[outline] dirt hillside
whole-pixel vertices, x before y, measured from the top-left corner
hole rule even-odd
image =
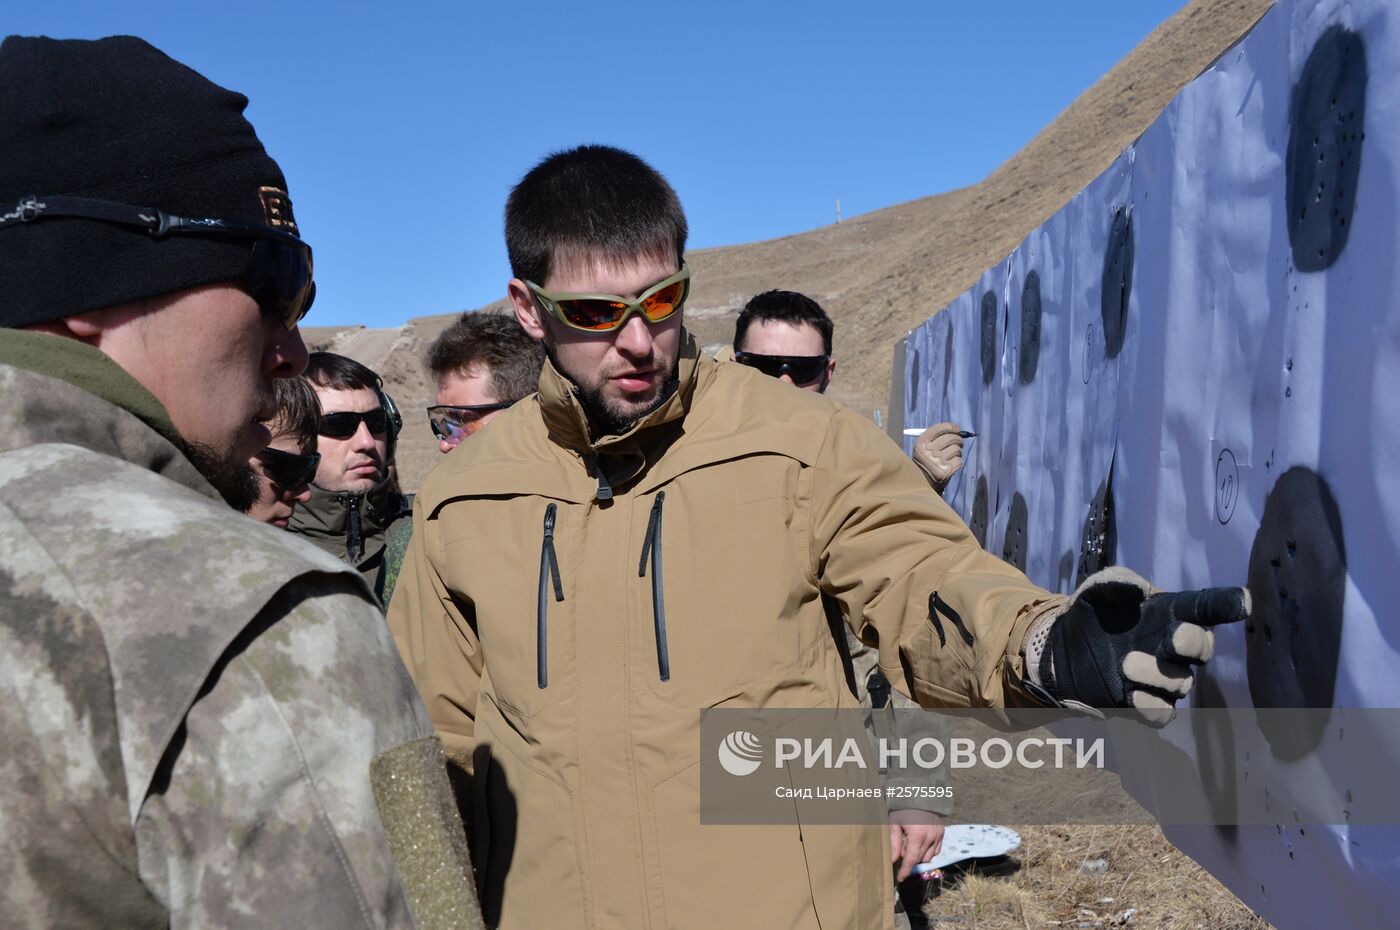
[[[836,398],[867,414],[887,404],[893,343],[953,299],[1108,166],[1146,128],[1178,91],[1235,43],[1269,7],[1269,0],[1196,0],[1160,26],[1027,145],[980,184],[891,207],[830,226],[774,240],[696,251],[688,256],[695,273],[694,293],[686,310],[687,324],[707,346],[728,343],[736,313],[750,295],[775,286],[812,294],[836,320],[839,373],[830,393]],[[405,487],[414,488],[435,462],[436,448],[421,412],[431,395],[419,363],[425,345],[453,319],[453,314],[413,319],[400,329],[307,329],[307,344],[343,352],[380,370],[408,419],[398,455]]]

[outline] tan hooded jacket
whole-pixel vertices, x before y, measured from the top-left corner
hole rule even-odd
[[[680,361],[680,388],[668,402],[624,435],[593,442],[571,384],[547,365],[538,394],[516,405],[444,460],[417,496],[412,541],[388,618],[395,638],[471,798],[458,798],[472,818],[472,843],[486,920],[503,928],[872,928],[890,925],[892,908],[888,834],[883,826],[702,826],[699,822],[699,711],[715,707],[855,707],[822,600],[833,597],[857,633],[880,642],[880,666],[894,685],[925,705],[981,706],[1029,702],[1019,691],[1022,640],[1032,620],[1063,602],[985,552],[912,463],[869,421],[831,401],[745,368],[700,357],[690,339]],[[929,617],[933,592],[950,609]]]

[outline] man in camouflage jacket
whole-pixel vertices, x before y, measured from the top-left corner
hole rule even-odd
[[[307,360],[295,322],[311,303],[310,252],[298,239],[281,174],[241,115],[246,102],[132,37],[85,42],[10,37],[0,47],[0,279],[0,630],[0,925],[60,927],[480,927],[460,826],[442,770],[442,752],[365,584],[355,572],[293,536],[234,513],[251,492],[247,458],[268,440],[272,378],[296,376]],[[180,217],[204,218],[180,235]]]

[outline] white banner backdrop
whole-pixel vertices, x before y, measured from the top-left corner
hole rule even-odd
[[[1400,707],[1400,455],[1400,105],[1400,9],[1381,0],[1282,0],[1245,39],[1193,82],[1110,168],[955,302],[906,337],[903,425],[916,428],[951,419],[977,434],[946,496],[990,551],[1020,566],[1036,583],[1065,592],[1102,564],[1126,564],[1168,589],[1248,583],[1256,609],[1250,625],[1219,630],[1215,657],[1191,698],[1199,706],[1339,708],[1329,725],[1314,732],[1265,732],[1270,758],[1242,759],[1241,793],[1273,779],[1349,798],[1348,773],[1328,760],[1345,734],[1342,707]],[[1281,808],[1275,827],[1168,829],[1168,836],[1280,928],[1400,926],[1400,828],[1339,825],[1308,829]],[[1197,759],[1222,747],[1189,745]]]

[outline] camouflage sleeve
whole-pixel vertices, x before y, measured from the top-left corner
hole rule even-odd
[[[6,506],[0,504],[0,715],[0,903],[0,927],[91,927],[155,928],[168,926],[168,915],[137,877],[137,849],[128,823],[127,788],[118,733],[112,674],[101,632],[48,555]]]
[[[380,570],[380,577],[375,585],[382,603],[387,607],[391,602],[396,585],[412,535],[412,520],[400,520],[393,528],[386,542]]]
[[[896,790],[887,803],[890,810],[925,810],[948,818],[954,812],[954,802],[949,790],[940,795],[935,789],[951,788],[951,768],[946,762],[938,768],[931,770],[912,764],[903,768],[893,767],[882,772],[885,783]],[[876,729],[887,728],[887,739],[894,741],[902,740],[910,749],[921,740],[931,739],[944,744],[952,734],[952,726],[949,720],[935,711],[925,711],[894,691],[889,705],[877,713]]]
[[[165,758],[136,823],[141,878],[169,908],[176,927],[413,927],[404,878],[391,855],[370,779],[371,761],[396,747],[431,736],[432,730],[379,614],[350,575],[306,575],[283,590],[232,647],[201,693]]]

